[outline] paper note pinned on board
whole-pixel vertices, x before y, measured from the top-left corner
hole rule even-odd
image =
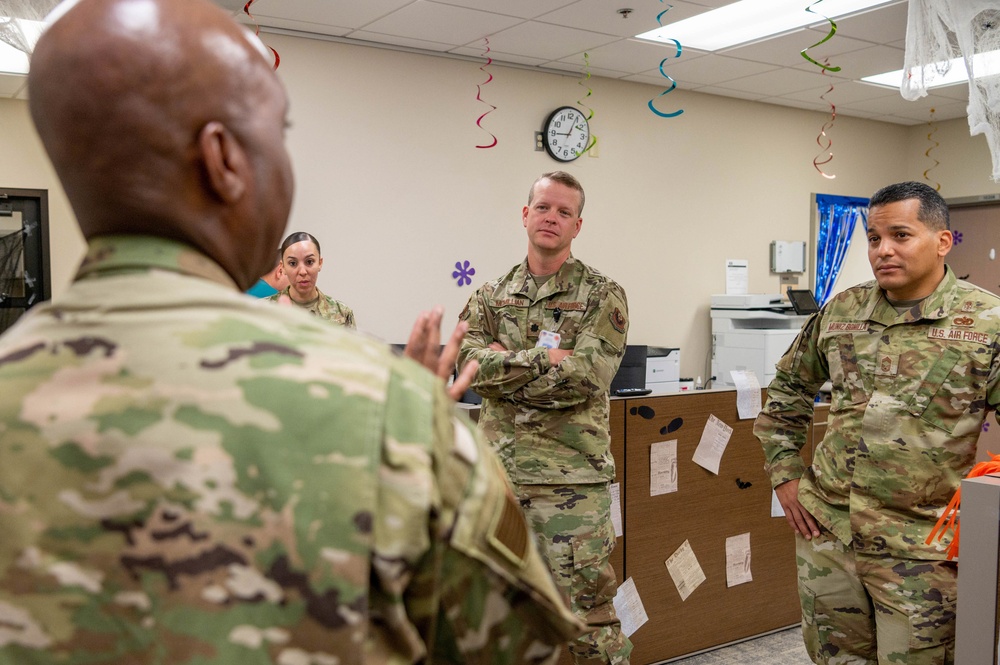
[[[727,588],[752,581],[751,564],[750,532],[726,538],[726,556]]]
[[[620,483],[613,483],[610,485],[611,503],[611,518],[616,538],[623,536],[623,527],[620,496]]]
[[[770,517],[785,517],[785,513],[783,507],[780,502],[775,491],[772,488],[771,503]]]
[[[613,604],[621,624],[622,632],[629,637],[648,621],[648,617],[645,611],[640,597],[634,583],[633,578],[629,577],[626,581],[619,585]]]
[[[705,581],[706,577],[687,539],[666,561],[665,564],[682,600],[686,600],[696,588]]]
[[[718,475],[721,460],[734,429],[711,413],[706,423],[693,457],[693,461],[704,468]]]
[[[761,399],[761,387],[758,379],[753,371],[747,370],[734,370],[730,372],[737,391],[737,407],[740,420],[756,418],[762,408]]]
[[[650,497],[678,491],[678,475],[677,440],[666,441],[653,443],[650,448]]]

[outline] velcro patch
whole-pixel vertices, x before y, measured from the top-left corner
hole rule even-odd
[[[517,307],[528,307],[528,300],[523,298],[505,298],[503,299],[495,299],[489,304],[494,308],[498,308],[510,306]]]
[[[525,566],[530,538],[527,523],[516,499],[508,489],[503,501],[496,514],[492,523],[488,540],[491,546],[512,563],[519,568]]]
[[[826,325],[826,333],[853,332],[867,332],[869,327],[869,322],[865,321],[863,322],[831,322]]]
[[[883,376],[896,376],[898,372],[898,366],[899,356],[883,354],[878,357],[876,368],[876,375]]]
[[[545,304],[545,309],[549,310],[560,309],[564,311],[586,311],[586,303],[582,302],[550,301]]]
[[[953,341],[972,342],[980,344],[987,345],[991,343],[991,336],[987,333],[978,332],[970,330],[965,330],[957,328],[932,327],[928,329],[927,338],[945,341]]]
[[[627,319],[618,307],[616,307],[609,315],[611,323],[616,331],[623,334],[626,333]]]

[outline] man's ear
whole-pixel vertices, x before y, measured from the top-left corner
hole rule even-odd
[[[219,121],[211,121],[205,125],[199,133],[198,142],[209,186],[217,196],[226,204],[232,204],[238,201],[246,191],[244,176],[246,172],[247,159],[242,147],[230,131]]]
[[[938,256],[943,257],[949,253],[953,246],[953,235],[951,231],[947,230],[938,231]]]

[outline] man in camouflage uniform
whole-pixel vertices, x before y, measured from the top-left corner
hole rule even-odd
[[[459,366],[476,359],[481,366],[471,386],[484,398],[478,426],[499,453],[554,575],[572,610],[589,624],[590,632],[569,646],[576,663],[627,663],[632,645],[622,631],[612,603],[618,586],[609,559],[615,540],[610,514],[610,483],[614,477],[614,461],[610,452],[609,387],[624,352],[628,325],[626,295],[619,285],[571,256],[570,247],[581,227],[584,192],[578,181],[565,171],[543,174],[533,185],[521,217],[528,234],[528,257],[508,273],[478,289],[460,317],[470,325],[459,356]]]
[[[871,198],[867,230],[869,259],[876,279],[838,294],[810,319],[779,364],[754,430],[762,443],[771,480],[796,536],[800,594],[806,645],[815,663],[873,663],[944,664],[953,662],[957,564],[946,560],[946,543],[925,541],[975,459],[977,442],[985,416],[1000,403],[1000,298],[957,278],[943,260],[953,245],[946,203],[931,187],[911,182],[885,187]],[[827,432],[807,467],[799,455],[813,411],[813,396],[827,379],[833,386]]]
[[[248,663],[291,665],[462,662],[540,662],[556,659],[559,645],[583,628],[564,608],[497,459],[456,416],[440,378],[372,341],[331,327],[299,311],[263,303],[241,294],[270,264],[291,205],[292,176],[283,138],[287,101],[258,41],[205,0],[81,0],[51,26],[36,46],[29,79],[31,113],[90,247],[66,296],[29,312],[0,341],[0,664],[55,663],[145,664]]]

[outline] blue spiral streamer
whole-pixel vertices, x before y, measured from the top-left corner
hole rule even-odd
[[[664,58],[659,65],[659,70],[662,76],[670,82],[670,87],[649,101],[648,106],[651,112],[660,117],[667,118],[677,117],[683,113],[683,108],[673,112],[666,112],[658,110],[653,102],[674,90],[677,86],[676,81],[664,71],[664,65],[668,60],[681,57],[682,53],[682,47],[680,42],[675,39],[669,39],[676,45],[676,51],[675,55]],[[656,17],[658,24],[662,27],[662,18],[673,6],[667,4],[667,8],[660,12]],[[660,0],[661,4],[665,0]]]

